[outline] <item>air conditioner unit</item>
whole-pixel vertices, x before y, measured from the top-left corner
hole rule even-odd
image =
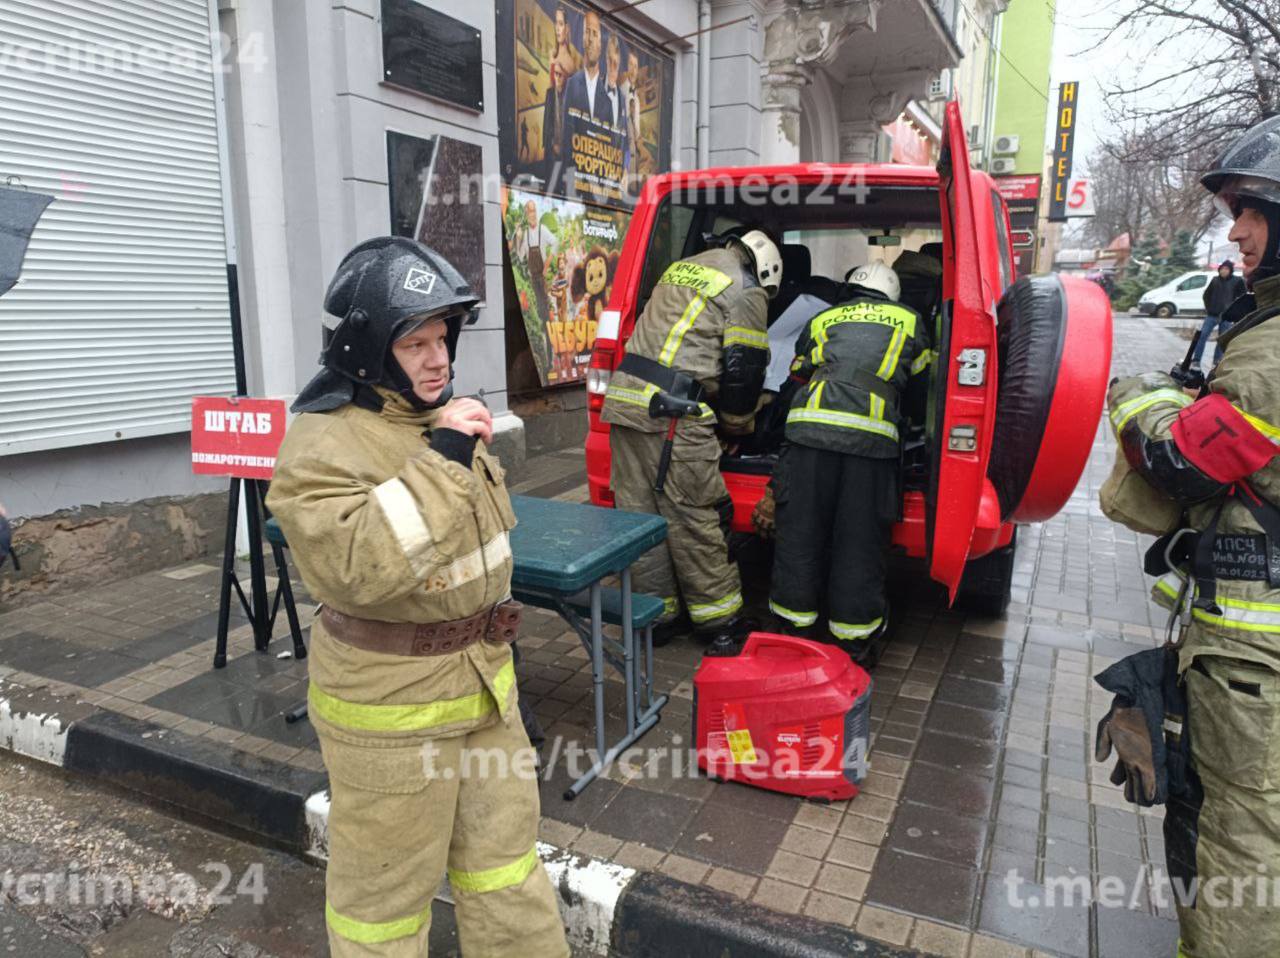
[[[1016,154],[1019,150],[1019,135],[1003,135],[996,137],[993,147],[993,153],[1009,155]]]
[[[991,160],[990,167],[990,172],[997,175],[1003,175],[1015,173],[1016,168],[1016,160],[1010,157],[996,157]]]

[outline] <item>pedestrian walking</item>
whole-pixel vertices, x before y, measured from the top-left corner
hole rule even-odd
[[[1193,368],[1201,368],[1202,357],[1210,337],[1216,330],[1217,340],[1215,345],[1214,364],[1220,362],[1223,354],[1222,339],[1230,328],[1230,323],[1225,323],[1222,318],[1233,303],[1246,293],[1245,280],[1234,273],[1234,263],[1230,260],[1225,260],[1219,265],[1217,274],[1207,285],[1203,294],[1203,301],[1206,313],[1193,355]]]

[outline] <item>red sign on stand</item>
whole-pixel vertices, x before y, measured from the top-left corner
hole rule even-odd
[[[192,407],[192,467],[195,474],[228,476],[249,479],[271,479],[279,448],[284,437],[287,423],[287,409],[284,401],[246,398],[194,397]]]

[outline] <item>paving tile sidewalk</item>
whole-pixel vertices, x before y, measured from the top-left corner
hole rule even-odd
[[[900,625],[874,676],[871,771],[859,798],[824,806],[695,776],[688,753],[693,673],[702,650],[686,641],[659,650],[656,686],[673,694],[661,722],[634,753],[570,804],[560,797],[567,783],[566,744],[590,742],[590,667],[574,633],[548,612],[533,611],[522,634],[519,684],[548,732],[550,768],[543,784],[543,838],[556,845],[714,889],[773,908],[853,928],[868,937],[949,958],[1050,955],[1110,957],[1172,955],[1176,931],[1171,908],[1140,886],[1144,871],[1164,868],[1159,814],[1136,814],[1091,759],[1093,728],[1108,704],[1090,678],[1113,660],[1159,642],[1164,615],[1149,602],[1140,567],[1142,538],[1108,522],[1096,508],[1097,491],[1110,467],[1114,446],[1101,427],[1086,474],[1064,512],[1047,523],[1021,528],[1013,605],[1001,619],[970,618],[946,608],[940,590],[921,586],[918,573],[896,573],[891,592]],[[255,653],[244,617],[233,618],[228,667],[211,669],[219,569],[209,561],[149,574],[0,613],[0,696],[15,686],[41,686],[90,705],[170,727],[207,741],[317,772],[323,768],[310,724],[287,725],[280,714],[305,698],[306,663],[276,656],[291,644],[277,637],[267,655]],[[1117,319],[1116,374],[1173,363],[1186,347],[1158,320]],[[512,488],[521,493],[585,500],[580,453],[573,450],[532,459]],[[1125,908],[1063,902],[1070,883],[1092,884],[1109,875],[1123,882]],[[622,725],[620,685],[612,675],[610,726]],[[295,581],[304,627],[310,623],[311,602]]]

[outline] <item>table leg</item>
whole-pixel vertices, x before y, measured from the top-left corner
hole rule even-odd
[[[597,764],[603,764],[606,749],[605,726],[605,688],[603,642],[603,625],[601,605],[601,585],[598,581],[592,584],[590,592],[591,608],[592,658],[593,684],[596,727]]]
[[[632,605],[631,572],[629,567],[621,573],[621,603],[622,633],[625,669],[624,673],[626,692],[626,727],[628,736],[636,731],[636,663],[634,630],[632,624]]]

